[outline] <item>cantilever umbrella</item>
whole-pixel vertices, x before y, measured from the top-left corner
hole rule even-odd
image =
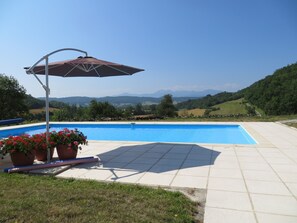
[[[49,95],[50,91],[48,81],[48,75],[64,77],[105,77],[125,75],[130,75],[145,70],[141,69],[132,67],[101,60],[88,56],[87,52],[80,50],[72,48],[63,48],[65,49],[60,49],[48,54],[43,57],[32,66],[30,67],[25,67],[27,74],[33,74],[45,90],[46,94],[46,128],[47,140],[49,133]],[[79,57],[75,59],[63,61],[58,62],[48,63],[49,56],[61,51],[65,51],[66,50],[77,51],[85,54],[85,57]],[[37,76],[37,74],[44,75],[46,76],[46,85],[43,84],[41,80]],[[38,64],[45,59],[45,65],[38,65]],[[48,161],[50,161],[49,154],[49,148],[48,151]]]

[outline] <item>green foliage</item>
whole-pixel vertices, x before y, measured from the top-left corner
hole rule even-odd
[[[218,104],[222,103],[227,101],[234,100],[238,99],[242,97],[242,94],[236,93],[227,92],[223,92],[212,96],[210,95],[208,95],[202,98],[190,100],[183,102],[177,104],[177,108],[180,109],[192,109],[197,108],[206,109]]]
[[[143,107],[141,103],[138,103],[135,107],[134,115],[144,115],[145,113],[143,109]]]
[[[159,116],[164,117],[173,117],[177,116],[176,109],[174,105],[173,104],[172,95],[168,94],[166,95],[164,95],[164,96],[160,103],[157,107],[157,112]]]
[[[62,102],[56,101],[52,100],[54,101],[50,101],[49,104],[49,106],[52,108],[63,108],[69,105],[67,104]]]
[[[107,102],[98,102],[94,100],[92,100],[88,109],[89,111],[89,117],[93,120],[99,120],[103,118],[114,118],[119,116],[117,109],[112,105]]]
[[[247,88],[242,90],[244,94],[246,99],[250,102],[263,110],[266,114],[271,115],[284,115],[297,114],[297,95],[296,97],[297,89],[297,63],[290,65],[283,68],[276,70],[273,75],[268,76]]]
[[[23,86],[19,85],[18,81],[13,77],[9,77],[2,74],[0,74],[0,120],[2,119],[6,119],[20,117],[25,113],[28,111],[27,107],[24,102],[24,100],[26,96],[26,91]]]
[[[58,110],[54,111],[52,116],[50,116],[51,120],[56,121],[86,121],[90,120],[90,119],[88,115],[88,108],[84,107],[79,107],[72,105],[74,106],[66,106]]]
[[[225,92],[214,95],[215,96],[208,95],[202,98],[194,100],[189,100],[185,102],[180,103],[176,106],[180,109],[204,108],[208,109],[212,106],[225,102],[234,100],[245,97],[244,98],[250,105],[246,107],[247,113],[250,115],[255,115],[256,111],[255,109],[256,107],[264,111],[268,115],[286,115],[297,114],[297,98],[296,94],[297,90],[297,63],[282,68],[275,71],[273,75],[268,76],[265,78],[244,89],[234,93]],[[208,113],[211,111],[207,111]]]
[[[45,107],[45,102],[42,100],[40,100],[31,96],[32,95],[27,95],[25,96],[25,100],[24,102],[28,108],[29,109],[37,109]]]
[[[210,113],[210,115],[233,115],[244,114],[244,115],[248,113],[246,109],[246,105],[244,104],[242,99],[238,99],[236,100],[228,101],[214,106],[211,108],[212,110]]]

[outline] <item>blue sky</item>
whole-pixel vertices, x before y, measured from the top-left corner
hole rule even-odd
[[[57,49],[68,47],[78,48],[87,51],[91,56],[101,59],[146,69],[146,71],[130,76],[103,78],[68,78],[50,77],[51,97],[74,96],[105,96],[118,95],[125,92],[138,94],[155,92],[162,89],[181,90],[193,90],[197,91],[211,89],[234,91],[248,86],[254,82],[272,73],[279,68],[297,61],[297,0],[208,0],[124,0],[86,0],[82,1],[70,0],[28,0],[24,1],[12,0],[0,0],[0,73],[13,76],[26,88],[28,93],[36,97],[44,96],[44,91],[34,77],[26,75],[23,67],[32,65],[44,55]],[[50,62],[74,58],[82,54],[74,52],[63,52],[50,57]]]

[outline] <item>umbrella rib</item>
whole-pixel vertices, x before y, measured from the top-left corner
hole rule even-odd
[[[124,73],[128,75],[132,75],[131,74],[127,72],[113,67],[108,65],[104,65],[106,66],[117,71]]]
[[[98,73],[96,69],[94,69],[98,76],[99,77],[101,77],[99,73]],[[101,66],[101,65],[100,64],[100,66]]]
[[[63,77],[65,77],[73,70],[78,66],[78,64],[74,66],[73,66],[70,62],[70,66],[71,65],[74,67],[66,73]]]

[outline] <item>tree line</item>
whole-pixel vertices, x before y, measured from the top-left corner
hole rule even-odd
[[[61,102],[54,101],[50,102],[50,108],[56,108],[50,112],[51,121],[88,121],[111,120],[117,120],[132,119],[136,116],[149,115],[156,118],[173,117],[177,116],[176,108],[173,103],[172,95],[165,95],[159,104],[147,105],[138,104],[135,106],[116,107],[107,102],[97,102],[96,100],[92,100],[88,106],[80,107],[82,106],[71,106]],[[28,109],[34,109],[43,108],[45,102],[26,94],[25,88],[19,84],[15,78],[0,74],[0,120],[21,117],[29,121],[44,121],[45,117],[45,112],[34,114],[30,113]]]
[[[69,105],[53,112],[51,116],[51,120],[56,121],[95,121],[118,120],[128,120],[138,118],[141,116],[144,118],[160,118],[173,117],[177,116],[176,108],[173,104],[172,95],[165,95],[159,104],[147,105],[138,104],[135,106],[130,105],[123,107],[116,107],[111,104],[107,102],[99,102],[93,99],[88,106],[80,107],[82,106]]]

